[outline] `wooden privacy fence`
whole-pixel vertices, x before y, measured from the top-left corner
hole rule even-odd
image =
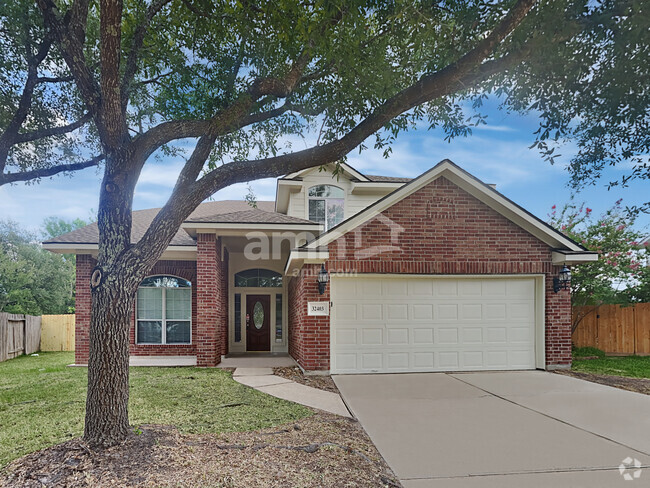
[[[0,362],[17,357],[23,354],[31,354],[39,350],[40,343],[41,317],[18,314],[0,313]]]
[[[586,314],[574,332],[572,337],[574,345],[578,347],[592,346],[602,350],[607,354],[616,355],[650,355],[650,303],[643,303],[632,306],[610,305],[602,305],[595,309],[591,307],[573,307],[573,323],[582,314]]]
[[[74,351],[75,339],[75,314],[69,314],[65,315],[42,315],[42,326],[40,348],[41,351]]]

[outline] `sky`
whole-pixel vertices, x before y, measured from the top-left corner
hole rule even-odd
[[[493,101],[482,110],[488,115],[487,125],[474,129],[471,136],[445,141],[442,131],[423,128],[400,134],[388,159],[383,158],[382,151],[369,149],[360,153],[356,150],[349,154],[347,162],[362,173],[397,176],[416,177],[447,157],[483,182],[496,185],[497,190],[546,222],[554,204],[559,208],[571,198],[572,191],[567,185],[569,176],[565,168],[576,148],[570,144],[562,148],[560,157],[554,166],[546,162],[535,149],[530,149],[538,122],[536,114],[520,115],[499,111]],[[97,210],[101,172],[95,168],[89,168],[69,177],[59,176],[30,185],[20,184],[0,187],[0,219],[17,221],[24,228],[35,231],[40,228],[44,219],[53,216],[69,220],[77,218],[88,220]],[[177,158],[149,159],[143,170],[134,196],[134,210],[162,206],[170,194],[184,160]],[[577,202],[583,202],[598,215],[610,208],[616,200],[623,198],[623,205],[638,205],[649,200],[650,182],[635,182],[628,188],[616,187],[608,192],[606,185],[608,181],[618,179],[624,173],[624,169],[609,169],[597,185],[582,190],[575,198]],[[258,200],[273,200],[275,196],[275,179],[265,179],[250,183]],[[228,199],[243,200],[247,192],[246,184],[236,184],[213,195],[214,200]],[[650,232],[650,215],[642,214],[637,220],[637,228]],[[306,140],[293,143],[294,150],[308,147],[311,141]],[[373,140],[369,139],[368,147],[372,148]]]

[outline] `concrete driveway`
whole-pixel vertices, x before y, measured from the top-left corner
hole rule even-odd
[[[499,487],[581,487],[598,488],[650,486],[650,396],[630,392],[555,374],[535,371],[448,374],[438,373],[334,376],[334,380],[347,404],[406,488],[443,487]],[[642,463],[640,474],[633,466],[620,474],[619,467],[627,457]],[[633,478],[626,482],[625,474]]]

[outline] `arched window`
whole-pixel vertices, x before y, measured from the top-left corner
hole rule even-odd
[[[274,271],[263,269],[256,269],[258,268],[242,271],[235,274],[235,287],[282,287],[282,275]]]
[[[316,185],[308,189],[309,207],[309,220],[323,224],[326,231],[338,224],[344,219],[344,192],[341,188],[331,185]]]
[[[136,342],[139,344],[191,344],[191,282],[182,278],[163,275],[145,277],[137,291]]]

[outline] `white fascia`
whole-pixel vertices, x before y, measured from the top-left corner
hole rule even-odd
[[[326,249],[312,249],[299,248],[291,250],[283,273],[287,276],[296,276],[304,264],[324,264],[329,258],[329,251]]]

